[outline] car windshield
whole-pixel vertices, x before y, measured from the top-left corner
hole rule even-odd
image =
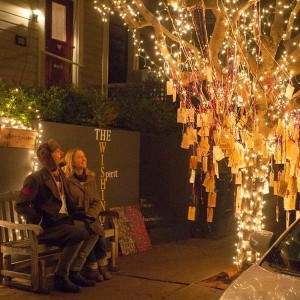
[[[290,273],[295,275],[300,276],[300,222],[297,222],[291,229],[284,237],[279,244],[272,248],[270,252],[266,256],[262,262],[260,266],[267,268],[272,268],[280,272],[289,274]]]

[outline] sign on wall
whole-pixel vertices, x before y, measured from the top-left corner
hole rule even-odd
[[[34,130],[22,129],[10,127],[0,127],[0,146],[2,147],[6,147],[23,148],[34,149],[35,147],[35,143],[37,132]]]
[[[117,129],[98,128],[83,126],[64,124],[42,121],[40,124],[43,130],[41,140],[43,142],[53,138],[60,144],[62,150],[65,154],[69,149],[81,148],[86,155],[88,162],[88,168],[96,174],[97,185],[100,193],[102,204],[107,209],[112,207],[116,207],[137,204],[139,200],[139,168],[140,146],[140,133]]]
[[[118,178],[118,170],[116,169],[112,170],[108,170],[105,166],[105,159],[106,149],[107,145],[111,142],[112,132],[112,130],[102,129],[97,129],[96,127],[95,132],[95,137],[97,142],[99,142],[100,158],[100,183],[101,201],[103,209],[105,210],[106,206],[106,201],[105,192],[107,187],[107,183],[108,179]]]

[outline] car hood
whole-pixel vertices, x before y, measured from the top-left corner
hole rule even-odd
[[[283,300],[288,299],[294,299],[292,300],[300,299],[300,278],[298,277],[291,276],[272,272],[264,269],[258,265],[254,265],[240,275],[228,288],[224,293],[220,299],[224,300],[245,299],[279,299]]]

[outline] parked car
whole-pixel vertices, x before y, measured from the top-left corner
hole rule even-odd
[[[300,299],[300,219],[298,219],[278,238],[272,246],[268,249],[273,235],[270,231],[260,231],[253,234],[250,239],[250,244],[253,249],[261,253],[265,253],[260,260],[241,274],[228,288],[219,299],[223,300],[252,299],[274,299],[295,300]]]

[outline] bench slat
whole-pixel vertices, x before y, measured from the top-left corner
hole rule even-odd
[[[1,201],[0,204],[1,219],[3,220],[7,220],[6,209],[5,202],[3,201]],[[9,241],[9,232],[7,228],[3,228],[2,226],[1,230],[1,234],[3,242],[4,241]],[[1,200],[1,196],[0,195],[0,200]]]
[[[1,274],[4,276],[16,278],[20,278],[30,280],[31,278],[31,274],[21,273],[13,271],[7,270],[1,270]]]
[[[26,224],[26,221],[14,211],[15,202],[20,192],[9,192],[0,194],[0,284],[3,279],[3,284],[15,286],[16,282],[15,279],[21,281],[25,279],[30,282],[30,289],[35,291],[45,289],[45,278],[51,276],[55,270],[57,261],[60,256],[60,248],[43,244],[38,244],[37,235],[41,233],[42,229],[40,226],[32,224]],[[110,239],[111,251],[107,251],[107,258],[111,259],[111,264],[112,268],[116,268],[116,258],[118,255],[118,229],[116,219],[113,215],[109,223],[114,228],[105,229],[105,237]],[[11,256],[15,255],[16,260]]]

